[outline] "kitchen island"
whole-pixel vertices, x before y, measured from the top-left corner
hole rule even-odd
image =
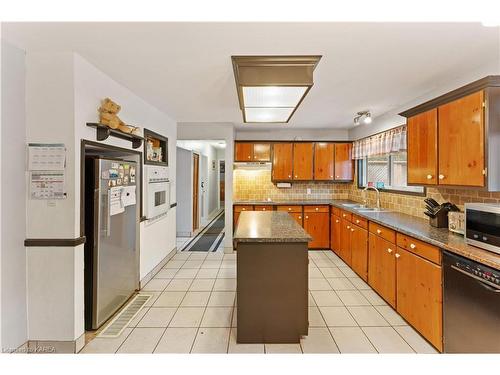
[[[237,343],[299,343],[301,336],[308,334],[308,250],[307,245],[311,238],[304,230],[287,212],[263,212],[250,211],[241,213],[233,238],[237,252]]]

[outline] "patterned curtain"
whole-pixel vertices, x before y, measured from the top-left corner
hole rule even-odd
[[[363,159],[370,156],[381,155],[407,150],[406,125],[404,125],[375,135],[373,136],[361,139],[353,143],[353,159]]]

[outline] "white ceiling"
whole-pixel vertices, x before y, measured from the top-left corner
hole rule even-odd
[[[9,23],[2,25],[2,37],[28,51],[73,51],[81,55],[107,74],[180,122],[231,122],[241,128],[276,129],[277,125],[243,124],[238,102],[230,57],[234,55],[318,54],[323,56],[314,74],[315,84],[287,126],[298,128],[350,128],[355,113],[369,108],[376,117],[436,89],[440,84],[457,78],[499,57],[499,29],[485,27],[478,23],[458,24],[390,23]]]

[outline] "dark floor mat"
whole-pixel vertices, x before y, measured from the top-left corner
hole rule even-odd
[[[218,243],[214,247],[212,251],[216,251],[225,236],[223,235],[218,239],[219,235],[224,231],[225,223],[225,216],[223,212],[221,215],[214,220],[203,234],[199,235],[193,239],[191,243],[186,246],[186,248],[190,248],[186,251],[210,251],[210,249],[216,240]]]

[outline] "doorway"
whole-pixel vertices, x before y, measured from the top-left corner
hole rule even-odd
[[[193,198],[192,204],[193,208],[193,232],[199,228],[199,155],[193,152],[193,194],[192,198]]]
[[[225,205],[225,160],[219,160],[219,207],[224,209]]]

